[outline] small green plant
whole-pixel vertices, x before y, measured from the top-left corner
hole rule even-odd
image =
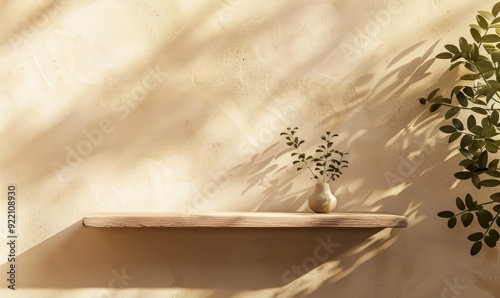
[[[434,112],[443,107],[447,109],[444,118],[450,122],[440,127],[440,131],[449,135],[448,142],[457,144],[456,148],[463,158],[459,163],[462,169],[454,174],[455,178],[462,180],[469,180],[475,188],[480,189],[497,188],[500,184],[500,172],[498,156],[500,145],[500,2],[495,4],[491,11],[480,11],[476,17],[477,24],[470,24],[471,41],[461,36],[457,45],[449,44],[445,45],[446,52],[438,54],[435,58],[442,59],[449,59],[451,64],[449,70],[459,67],[467,72],[460,77],[461,82],[454,87],[449,97],[439,94],[439,89],[434,90],[425,98],[419,98],[421,104],[430,104],[430,112]],[[459,219],[465,228],[470,226],[476,217],[481,230],[469,235],[468,239],[473,242],[470,252],[471,256],[479,253],[484,243],[489,247],[495,247],[500,239],[500,234],[497,230],[500,226],[500,192],[491,192],[482,196],[481,201],[473,199],[471,194],[467,193],[464,198],[456,197],[455,204],[459,211],[442,211],[438,213],[439,217],[445,218],[450,229],[455,227]]]
[[[297,126],[293,129],[289,127],[286,132],[282,132],[280,135],[285,136],[286,142],[287,145],[295,149],[291,156],[296,158],[293,162],[294,165],[299,164],[297,171],[307,168],[317,182],[327,183],[338,179],[342,174],[341,170],[348,167],[348,161],[344,159],[345,155],[349,155],[333,148],[333,138],[339,136],[336,134],[332,134],[328,131],[321,138],[325,143],[318,146],[316,152],[318,156],[314,157],[305,153],[301,152],[300,147],[305,141],[298,138],[296,134],[298,130]]]

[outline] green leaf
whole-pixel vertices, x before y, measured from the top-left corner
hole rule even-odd
[[[469,150],[471,153],[474,152],[481,150],[481,152],[483,147],[485,143],[486,142],[479,140],[474,140],[469,146]]]
[[[455,216],[454,212],[450,211],[442,211],[437,214],[439,217],[446,218],[451,218]]]
[[[488,153],[487,151],[483,151],[480,155],[478,161],[478,166],[481,168],[486,168],[488,161]]]
[[[474,202],[472,196],[469,194],[467,194],[465,198],[465,203],[467,207],[467,208],[472,209],[473,209],[474,205]]]
[[[484,117],[481,121],[481,125],[485,128],[491,126],[489,117]]]
[[[460,77],[461,80],[476,80],[481,78],[481,75],[479,74],[465,74]]]
[[[469,151],[465,150],[467,149],[459,148],[459,152],[461,152],[464,157],[466,157],[468,159],[472,159],[472,155]]]
[[[468,55],[468,47],[469,49],[468,43],[466,39],[460,36],[459,43],[460,50],[464,57],[467,57]]]
[[[500,178],[500,172],[498,171],[489,171],[485,173],[488,174],[488,175],[496,178]]]
[[[457,197],[456,200],[456,204],[458,208],[458,209],[462,211],[466,209],[465,203],[460,199],[462,198]]]
[[[474,64],[466,62],[464,65],[466,68],[475,73],[479,73],[480,72],[479,70]]]
[[[457,218],[455,217],[451,217],[453,218],[449,218],[448,223],[447,222],[448,228],[450,228],[451,229],[455,227],[457,222]]]
[[[476,126],[476,120],[474,116],[472,115],[470,115],[467,120],[467,127],[469,130],[473,127]]]
[[[472,173],[467,171],[468,172],[458,172],[454,174],[454,177],[461,180],[465,180],[470,179],[473,175]]]
[[[454,63],[449,67],[449,71],[453,70],[455,68],[460,65],[464,63],[463,61],[458,61]],[[459,57],[457,54],[455,57],[454,55],[454,58],[458,56]]]
[[[496,178],[500,178],[500,171],[490,171],[486,172],[486,173],[491,176]]]
[[[473,96],[474,98],[474,91],[471,87],[467,86],[463,88],[463,92],[468,96],[472,98]]]
[[[470,28],[470,31],[471,35],[475,41],[479,43],[481,39],[481,35],[478,30],[474,28]]]
[[[476,125],[477,126],[474,126],[470,128],[469,127],[469,131],[470,131],[476,135],[476,136],[481,137],[483,130],[484,129],[480,126]]]
[[[436,56],[436,58],[441,59],[451,59],[453,56],[453,54],[448,52],[444,52],[439,54]]]
[[[482,232],[475,232],[477,233],[470,234],[468,237],[469,240],[472,241],[478,241],[482,239],[483,239],[484,235]]]
[[[494,219],[493,216],[490,211],[489,211],[485,209],[481,209],[479,210],[478,211],[478,218],[484,221],[486,228],[489,226],[489,222],[493,220]]]
[[[477,107],[474,107],[470,109],[475,112],[483,115],[487,115],[488,114],[487,111],[482,108]]]
[[[490,54],[491,56],[493,61],[496,63],[498,63],[500,60],[500,52],[499,50],[495,50],[491,53]]]
[[[474,175],[471,179],[472,184],[478,189],[482,188],[481,187],[480,183],[481,181],[478,175]]]
[[[456,129],[461,131],[462,130],[464,129],[464,125],[463,124],[459,119],[456,118],[452,120],[453,125]]]
[[[490,121],[492,125],[496,125],[500,119],[500,113],[496,110],[492,112],[490,116]]]
[[[500,192],[499,192],[492,194],[490,197],[493,201],[498,202],[500,203]]]
[[[484,137],[484,138],[488,139],[496,135],[496,130],[494,126],[487,126],[489,127],[484,127],[483,130],[482,134]]]
[[[450,108],[445,114],[445,119],[449,119],[456,115],[460,112],[460,108],[456,107],[452,107],[454,108]],[[458,100],[458,95],[457,98]]]
[[[480,241],[476,242],[472,245],[470,252],[471,255],[473,256],[479,253],[482,247],[482,242]]]
[[[499,180],[491,179],[486,179],[488,180],[484,180],[480,182],[481,187],[482,186],[489,187],[493,187],[498,186],[500,185],[500,181]]]
[[[500,213],[500,204],[496,205],[493,207],[493,209],[494,211]]]
[[[485,142],[481,140],[474,140],[469,146],[469,150],[472,154],[472,152],[481,151],[485,144]]]
[[[456,132],[452,134],[451,134],[448,140],[448,143],[451,143],[459,138],[462,134],[460,132]]]
[[[488,23],[484,17],[480,15],[477,15],[476,18],[478,25],[482,28],[486,30],[488,29]]]
[[[434,98],[434,97],[440,89],[441,88],[438,88],[434,90],[428,95],[427,99],[431,99]]]
[[[485,148],[488,152],[495,153],[498,151],[498,148],[495,146],[489,143],[485,143]]]
[[[475,165],[475,162],[467,159],[462,160],[459,164],[461,166],[466,167],[471,165]]]
[[[474,217],[471,213],[465,213],[461,215],[461,220],[464,227],[468,227],[473,221]]]
[[[460,147],[463,148],[467,147],[473,140],[472,136],[466,135],[464,135],[461,140],[460,143]]]
[[[488,166],[488,170],[490,171],[494,171],[498,168],[498,164],[500,160],[499,159],[496,159],[492,160]]]
[[[497,241],[496,241],[490,236],[486,236],[484,239],[484,241],[486,244],[487,245],[491,248],[495,247]]]
[[[458,93],[457,94],[457,100],[461,106],[466,107],[468,106],[468,102],[467,97],[463,94],[465,93],[460,92]],[[453,108],[456,109],[457,109],[461,110],[457,107]]]
[[[493,14],[487,11],[478,11],[478,13],[488,20],[490,21],[494,19],[496,17]]]
[[[496,241],[500,240],[500,234],[494,229],[490,229],[489,234],[492,238]]]
[[[498,49],[493,45],[489,44],[483,44],[483,48],[489,53],[487,54],[490,54]]]
[[[492,91],[494,92],[498,89],[500,89],[500,82],[499,82],[495,80],[488,80],[487,83],[488,84],[492,87],[493,87]]]
[[[456,46],[451,44],[448,44],[444,46],[448,51],[454,54],[459,54],[460,52],[460,51]]]
[[[481,42],[484,43],[493,43],[500,42],[500,36],[499,36],[495,34],[487,34],[481,38]]]
[[[483,71],[483,72],[496,69],[495,68],[494,65],[488,60],[478,60],[480,61],[476,61],[475,64],[477,67],[482,69]]]
[[[432,105],[431,106],[429,110],[431,111],[429,112],[434,112],[441,107],[441,105],[437,103],[436,103]]]
[[[455,127],[448,125],[444,126],[443,126],[439,128],[440,131],[446,133],[453,133],[457,131],[457,129]]]
[[[496,17],[500,11],[500,2],[499,2],[495,4],[492,9],[492,14]],[[499,21],[500,23],[500,20]]]

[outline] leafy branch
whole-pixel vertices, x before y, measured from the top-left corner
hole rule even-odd
[[[456,198],[456,205],[459,210],[463,211],[456,214],[452,211],[442,211],[438,213],[438,216],[448,219],[448,226],[450,229],[455,227],[459,217],[464,227],[469,227],[474,220],[474,216],[476,217],[479,224],[486,231],[482,232],[476,232],[469,235],[468,239],[473,242],[470,252],[471,255],[475,255],[481,251],[483,241],[488,246],[492,248],[495,247],[500,237],[499,233],[493,226],[495,223],[500,228],[500,192],[490,195],[491,201],[482,204],[478,204],[478,201],[474,200],[470,194],[467,194],[464,201],[459,197]],[[495,203],[497,204],[492,208],[495,215],[490,211],[484,208],[484,206],[489,205]]]
[[[342,169],[348,167],[348,162],[344,157],[349,154],[333,148],[333,138],[339,136],[336,134],[332,134],[328,131],[321,138],[325,143],[319,146],[315,153],[320,153],[319,156],[314,157],[301,152],[300,147],[305,141],[296,136],[298,129],[297,127],[293,128],[288,127],[286,132],[279,133],[280,135],[285,136],[286,144],[290,147],[294,148],[295,152],[291,153],[291,157],[295,157],[293,164],[299,164],[297,171],[307,168],[310,172],[316,181],[326,183],[337,180],[342,174]],[[312,168],[314,165],[314,171]]]
[[[456,45],[449,44],[445,45],[446,52],[438,54],[435,58],[442,59],[449,59],[451,64],[449,71],[459,66],[468,71],[459,78],[466,84],[454,86],[449,97],[438,95],[439,89],[434,90],[425,98],[418,99],[421,104],[430,104],[430,113],[436,112],[441,107],[448,108],[443,117],[450,123],[439,127],[440,131],[449,135],[448,144],[459,140],[456,148],[464,158],[458,163],[464,170],[454,173],[455,178],[462,180],[470,180],[473,186],[479,189],[500,186],[500,176],[499,159],[494,156],[499,153],[500,145],[500,95],[500,15],[500,1],[493,6],[492,12],[486,11],[480,11],[476,17],[477,24],[470,24],[470,31],[473,41],[469,42],[466,38],[461,37]],[[483,232],[476,232],[468,236],[469,240],[473,242],[470,253],[474,255],[480,252],[484,242],[488,247],[496,247],[500,235],[493,225],[500,227],[500,191],[492,194],[486,202],[480,204],[468,193],[463,201],[459,196],[456,200],[456,205],[460,212],[445,211],[439,212],[438,216],[448,219],[448,228],[455,228],[458,216],[464,227],[468,227],[473,221],[475,215]],[[466,115],[460,115],[463,110],[467,111]],[[486,208],[494,204],[491,211]]]

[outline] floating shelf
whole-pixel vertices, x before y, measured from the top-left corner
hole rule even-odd
[[[405,216],[377,213],[331,213],[325,214],[309,213],[249,212],[209,212],[205,213],[99,213],[84,217],[82,222],[84,227],[107,228],[197,228],[202,227],[225,228],[404,228],[408,226],[408,222]]]

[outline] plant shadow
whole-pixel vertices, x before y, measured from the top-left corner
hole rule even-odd
[[[284,228],[277,229],[255,228],[173,228],[169,229],[153,228],[120,228],[108,229],[84,228],[80,221],[67,228],[18,256],[15,264],[23,269],[18,272],[18,288],[60,288],[113,287],[170,288],[174,287],[199,288],[213,287],[244,290],[280,287],[325,264],[334,261],[359,246],[382,229],[316,228]],[[7,273],[9,264],[5,262],[0,268]],[[273,266],[269,266],[269,259],[273,259]]]

